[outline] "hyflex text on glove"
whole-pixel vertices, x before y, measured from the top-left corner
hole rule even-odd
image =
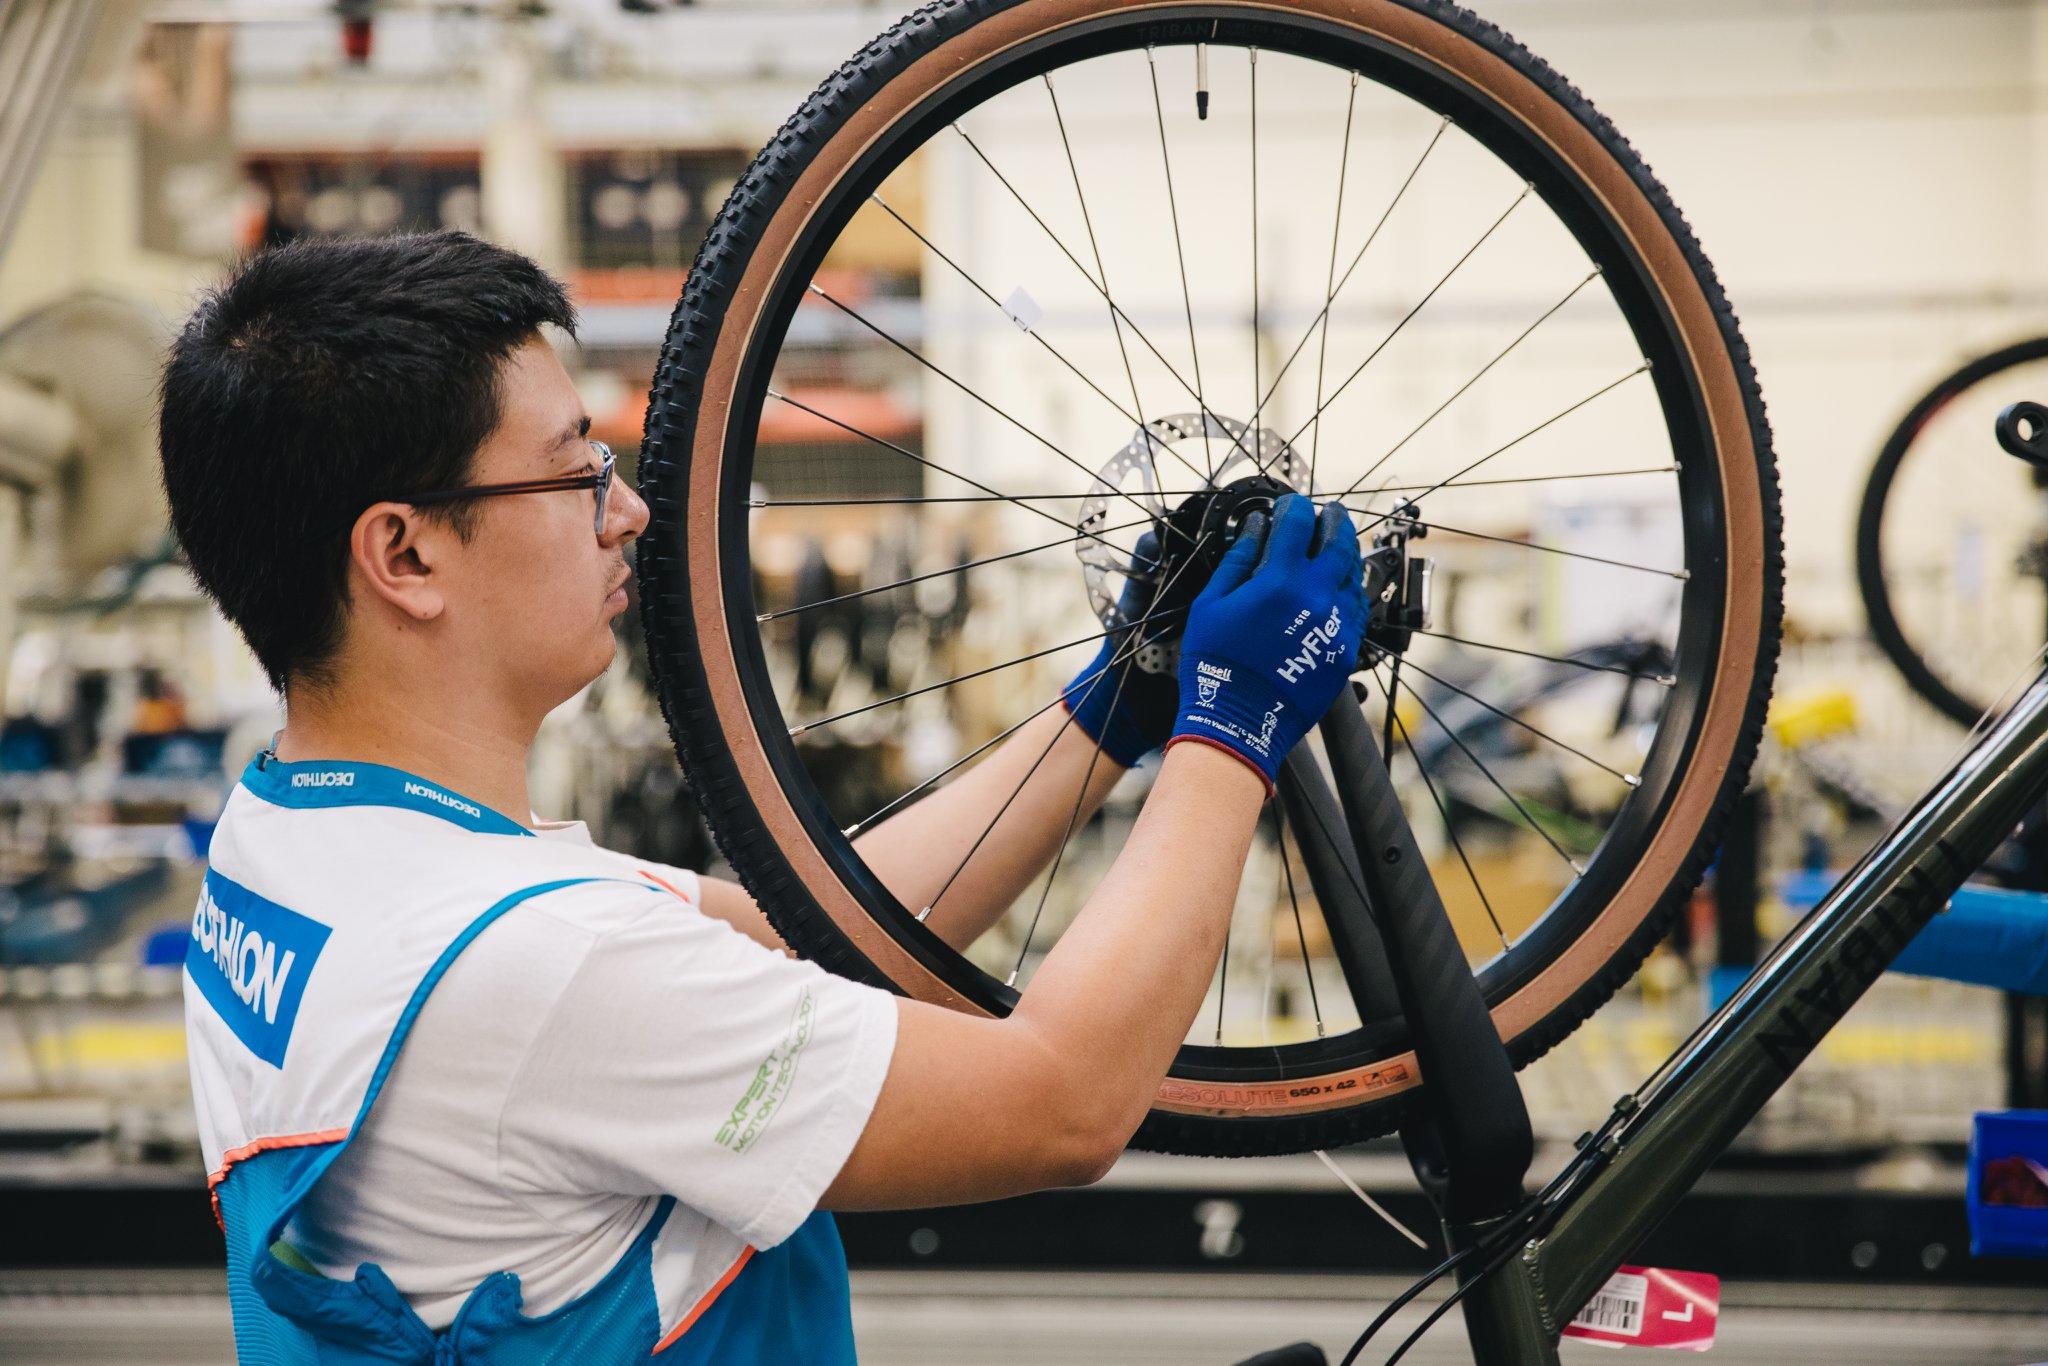
[[[1168,746],[1193,739],[1221,747],[1258,771],[1271,791],[1283,758],[1332,705],[1355,667],[1366,618],[1358,537],[1343,508],[1334,502],[1318,512],[1307,498],[1290,494],[1276,504],[1269,531],[1261,514],[1253,514],[1192,607],[1181,646],[1179,710]]]

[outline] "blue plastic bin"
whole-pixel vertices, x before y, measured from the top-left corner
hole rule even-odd
[[[1982,1186],[1987,1163],[2020,1155],[2048,1167],[2048,1110],[2021,1110],[1977,1113],[1969,1150],[1966,1197],[1973,1255],[2048,1258],[2048,1208],[1983,1203]]]

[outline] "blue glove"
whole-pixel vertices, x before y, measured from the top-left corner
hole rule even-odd
[[[1171,732],[1177,715],[1179,687],[1172,673],[1149,673],[1128,659],[1138,644],[1162,628],[1158,623],[1141,627],[1124,629],[1106,636],[1096,657],[1063,690],[1062,699],[1077,726],[1094,740],[1106,756],[1127,769],[1164,744]],[[1140,621],[1150,611],[1156,588],[1149,575],[1159,564],[1157,537],[1149,530],[1135,542],[1132,577],[1128,578],[1119,605],[1126,621]]]
[[[1252,514],[1190,610],[1181,648],[1179,713],[1168,746],[1190,739],[1212,744],[1242,759],[1261,774],[1271,796],[1277,772],[1287,753],[1330,708],[1356,667],[1366,615],[1358,537],[1343,507],[1332,501],[1318,514],[1308,498],[1288,494],[1276,504],[1269,533],[1261,514]]]

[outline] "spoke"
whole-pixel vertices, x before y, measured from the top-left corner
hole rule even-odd
[[[1466,698],[1487,711],[1566,751],[1599,768],[1632,789],[1641,786],[1639,775],[1627,774],[1574,746],[1553,736],[1524,720],[1411,661],[1411,665],[1415,670],[1439,685]],[[1410,695],[1417,695],[1410,684]]]
[[[765,623],[803,612],[861,598],[935,578],[944,577],[989,564],[1069,545],[1090,535],[1100,536],[1094,533],[1077,533],[1068,537],[1013,551],[967,561],[945,568],[914,575],[881,585],[875,585],[765,613],[757,614],[756,623]],[[1115,532],[1149,524],[1150,519],[1140,519],[1107,528],[1107,532]]]
[[[1297,890],[1286,848],[1286,826],[1282,802],[1269,803],[1274,815],[1276,845],[1297,934],[1297,939],[1319,1040],[1326,1036],[1325,1024],[1321,1013]]]
[[[1146,434],[1149,455],[1162,445],[1186,466],[1190,473],[1200,477],[1203,473],[1171,446],[1159,441],[1146,425],[1142,417],[1126,409],[1033,328],[1023,328],[1024,332],[1106,402],[1121,416]],[[877,194],[871,194],[870,199],[956,273],[964,281],[1000,312],[1010,316],[1000,301],[963,268]],[[1159,482],[1156,460],[1154,456],[1154,483]]]
[[[1412,493],[1425,494],[1453,488],[1487,487],[1675,473],[1683,468],[1676,462],[1666,465],[1609,471],[1596,471],[1472,480],[1447,480],[1429,484],[1381,485],[1372,490],[1375,495],[1383,493]],[[1081,496],[1085,495],[1019,495],[1032,497]],[[1176,494],[1163,496],[1186,496]]]
[[[1259,197],[1258,149],[1257,47],[1248,47],[1250,98],[1249,120],[1250,126],[1250,189],[1251,211],[1252,361],[1253,383],[1251,392],[1254,412],[1258,410],[1260,394],[1260,275],[1258,201]]]
[[[1124,336],[1120,311],[1109,295],[1109,279],[1086,201],[1078,169],[1056,92],[1049,73],[1043,73],[1041,79],[1047,91],[1094,260],[1097,275],[1101,281],[1100,291],[1108,308],[1114,336],[1131,393],[1132,409],[1138,416],[1140,429],[1148,435],[1148,458],[1152,462],[1155,481],[1158,477],[1156,456],[1152,455],[1152,447],[1157,444],[1143,420],[1144,406],[1140,397]],[[1175,451],[1176,457],[1193,472],[1193,465]]]
[[[1336,401],[1407,325],[1482,246],[1532,192],[1533,186],[1525,184],[1519,195],[1488,227],[1429,290],[1396,324],[1359,365],[1328,396],[1311,416],[1311,422]],[[1286,441],[1291,445],[1310,424],[1305,421]]]
[[[985,502],[1062,501],[1084,500],[1098,495],[1099,490],[1077,493],[983,494],[935,496],[894,496],[851,498],[796,499],[748,499],[745,505],[751,508],[951,504]],[[1202,490],[1156,490],[1160,498],[1182,498],[1192,496]]]
[[[851,318],[883,340],[946,381],[1092,479],[1099,475],[1054,443],[910,347],[868,320],[856,310],[841,302],[813,282],[807,286],[808,290]],[[1131,494],[1120,489],[1111,489],[1116,493],[1150,516],[1151,512]],[[1186,538],[1187,533],[1165,523],[1169,529]]]
[[[1100,294],[1112,312],[1162,365],[1205,414],[1209,411],[1203,403],[1196,386],[1190,383],[1121,306],[1116,304],[1109,292],[1105,281],[1099,281],[1088,270],[964,129],[955,124],[950,127],[962,139],[1082,276],[1085,281]],[[1239,438],[1235,440],[1239,449],[1256,462],[1255,458]]]
[[[1405,726],[1398,718],[1395,705],[1398,678],[1391,679],[1385,689],[1388,705],[1388,715],[1402,742],[1406,745],[1443,824],[1447,835],[1505,951],[1512,947],[1455,829],[1451,816]]]
[[[1227,995],[1228,967],[1234,916],[1226,924],[1225,937],[1220,968],[1217,1012],[1216,1016],[1214,1042],[1217,1047],[1222,1047],[1224,1008]]]
[[[1014,986],[1024,964],[1051,891],[1064,860],[1064,854],[1069,845],[1102,751],[1098,745],[1091,757],[1064,827],[1061,840],[1035,908],[1016,962],[1006,981],[1006,985]],[[1116,692],[1112,694],[1111,711],[1115,708],[1128,677],[1127,671],[1119,676]],[[1102,675],[1098,674],[1091,687],[1100,682]],[[1071,711],[1066,724],[1072,724]]]
[[[1405,446],[1411,440],[1550,318],[1562,309],[1589,283],[1600,276],[1601,270],[1597,266],[1572,287],[1560,300],[1547,309],[1446,398],[1346,488],[1339,498],[1347,497]]]
[[[1403,655],[1396,653],[1391,656],[1388,680],[1383,690],[1387,704],[1383,720],[1382,737],[1382,752],[1385,764],[1391,769],[1394,758],[1395,694],[1399,686]]]
[[[1585,869],[1527,810],[1519,799],[1514,796],[1443,720],[1433,707],[1410,686],[1409,692],[1439,729],[1484,776],[1487,780],[1509,803],[1533,832],[1545,841],[1573,871],[1576,876],[1583,876]]]
[[[1148,44],[1146,54],[1155,110],[1168,202],[1189,337],[1194,378],[1194,392],[1198,408],[1205,412],[1210,411],[1202,394],[1203,385],[1192,312],[1191,293],[1188,282],[1173,179],[1165,132],[1163,112],[1153,47]],[[1214,470],[1212,465],[1209,478],[1213,482]],[[1254,453],[1252,458],[1257,465],[1257,457]]]
[[[1430,140],[1400,186],[1333,290],[1328,291],[1322,308],[1308,326],[1277,372],[1253,414],[1253,424],[1276,392],[1286,374],[1316,331],[1319,324],[1327,328],[1327,320],[1336,296],[1346,284],[1441,138],[1450,121],[1447,116],[1442,118]],[[1319,398],[1317,408],[1311,419],[1319,417],[1324,405]]]
[[[1350,75],[1345,124],[1341,149],[1323,308],[1310,330],[1320,329],[1315,390],[1315,408],[1319,411],[1312,430],[1309,487],[1313,496],[1320,434],[1320,410],[1322,403],[1328,340],[1328,311],[1335,294],[1335,269],[1338,252],[1343,202],[1348,170],[1348,153],[1355,112],[1356,93],[1360,77],[1354,70]]]
[[[1098,745],[1091,757],[1062,834],[1061,841],[1027,930],[1017,961],[1005,984],[1013,987],[1027,957],[1048,898],[1061,866],[1102,751]],[[1141,647],[1137,634],[1133,632],[1128,645],[1114,656],[1109,667],[1119,666]],[[1155,598],[1169,589],[1194,559],[1192,553],[1155,594]],[[1111,707],[1113,711],[1130,676],[1127,669],[1120,671],[1116,692],[1112,694]],[[1209,538],[1206,532],[1197,542],[1197,548]],[[1101,673],[1090,684],[1091,689],[1101,680]],[[1071,711],[1066,723],[1072,723]]]
[[[924,779],[866,817],[841,832],[849,838],[863,827],[869,825],[916,793],[945,777],[1000,742],[1061,701],[1061,695],[1057,695],[1013,725],[944,768]],[[1129,643],[1112,654],[1110,667],[1124,664],[1142,645],[1134,631]],[[1168,581],[1169,586],[1193,559],[1192,554]],[[1205,537],[1197,539],[1197,548],[1201,544]]]
[[[1471,462],[1436,484],[1425,487],[1413,502],[1441,488],[1475,486],[1492,483],[1537,482],[1533,479],[1524,481],[1509,480],[1461,482],[1464,476],[1559,421],[1626,383],[1630,379],[1647,372],[1651,367],[1646,359],[1642,364],[1619,378],[1608,383]],[[1614,472],[1620,474],[1661,472],[1657,469]],[[1662,469],[1675,472],[1682,467],[1676,461]],[[1409,491],[1404,489],[1387,489],[1382,491]],[[1557,476],[1561,478],[1595,476]]]
[[[1062,701],[1061,695],[1056,694],[1053,698],[986,742],[937,772],[924,779],[864,818],[843,829],[841,834],[850,838],[919,792],[939,781],[1007,738]]]
[[[959,480],[994,498],[1007,501],[1063,527],[1070,527],[1071,523],[1056,514],[1034,506],[1020,497],[1003,493],[971,477],[939,464],[896,443],[864,431],[799,400],[769,388],[767,395],[853,435],[901,455],[940,474]],[[1079,529],[1077,538],[1102,539],[1101,532]],[[1151,521],[1152,511],[1138,504]]]
[[[1106,630],[945,680],[913,689],[826,717],[803,723],[791,728],[788,733],[793,737],[877,708],[948,687],[1081,645],[1097,642],[1114,633]],[[1167,608],[1115,629],[1123,630],[1185,610],[1185,608]]]
[[[921,923],[937,906],[1019,796],[1054,748],[1074,723],[1074,711],[1069,707],[1067,715],[938,891],[916,917]],[[1101,751],[1098,745],[1094,750],[1077,799],[1077,808],[1085,796]],[[1106,669],[1098,672],[1083,690],[1083,700],[1090,696],[1110,671]],[[1120,671],[1110,704],[1112,713],[1120,698],[1128,673]]]
[[[1489,542],[1661,576],[1682,582],[1690,580],[1689,570],[1674,570],[1604,557],[1521,539],[1464,529],[1398,512],[1383,512],[1344,504],[1348,511],[1375,519],[1372,524],[1390,520],[1405,522],[1425,528],[1432,535],[1437,533]]]
[[[1587,670],[1614,674],[1635,680],[1650,681],[1666,688],[1674,687],[1677,680],[1673,674],[1653,674],[1568,656],[1560,656],[1487,642],[1481,642],[1443,632],[1419,628],[1408,628],[1416,634],[1447,640],[1461,645],[1576,667]]]

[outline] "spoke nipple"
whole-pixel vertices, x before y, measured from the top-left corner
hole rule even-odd
[[[1350,72],[1350,84],[1352,88],[1355,88],[1361,79],[1359,71],[1354,70]]]
[[[1584,865],[1575,860],[1567,860],[1573,868],[1577,876],[1583,877],[1586,871]]]
[[[1632,788],[1639,788],[1642,782],[1640,775],[1632,774],[1623,776],[1623,781]]]
[[[1681,581],[1689,581],[1691,575],[1689,570],[1675,571],[1674,577]]]
[[[751,498],[746,501],[746,506],[753,508],[764,508],[770,505],[768,500]]]
[[[916,913],[916,919],[919,923],[923,923],[932,911],[932,907],[927,905]]]
[[[794,738],[801,735],[811,728],[810,722],[790,728],[789,733],[790,737]]]
[[[1668,687],[1675,687],[1677,680],[1675,675],[1667,674],[1658,677],[1656,681],[1663,686]]]
[[[846,827],[842,831],[842,836],[846,838],[852,838],[861,828],[860,822],[854,824]]]
[[[1013,970],[1005,980],[1005,987],[1014,987],[1019,974],[1017,970]]]
[[[765,624],[773,619],[773,613],[758,613],[756,617],[757,624]]]
[[[807,283],[806,288],[808,292],[824,297],[824,291],[814,281]]]
[[[1653,360],[1648,357],[1644,357],[1639,372],[1647,372],[1653,370],[1654,366]]]

